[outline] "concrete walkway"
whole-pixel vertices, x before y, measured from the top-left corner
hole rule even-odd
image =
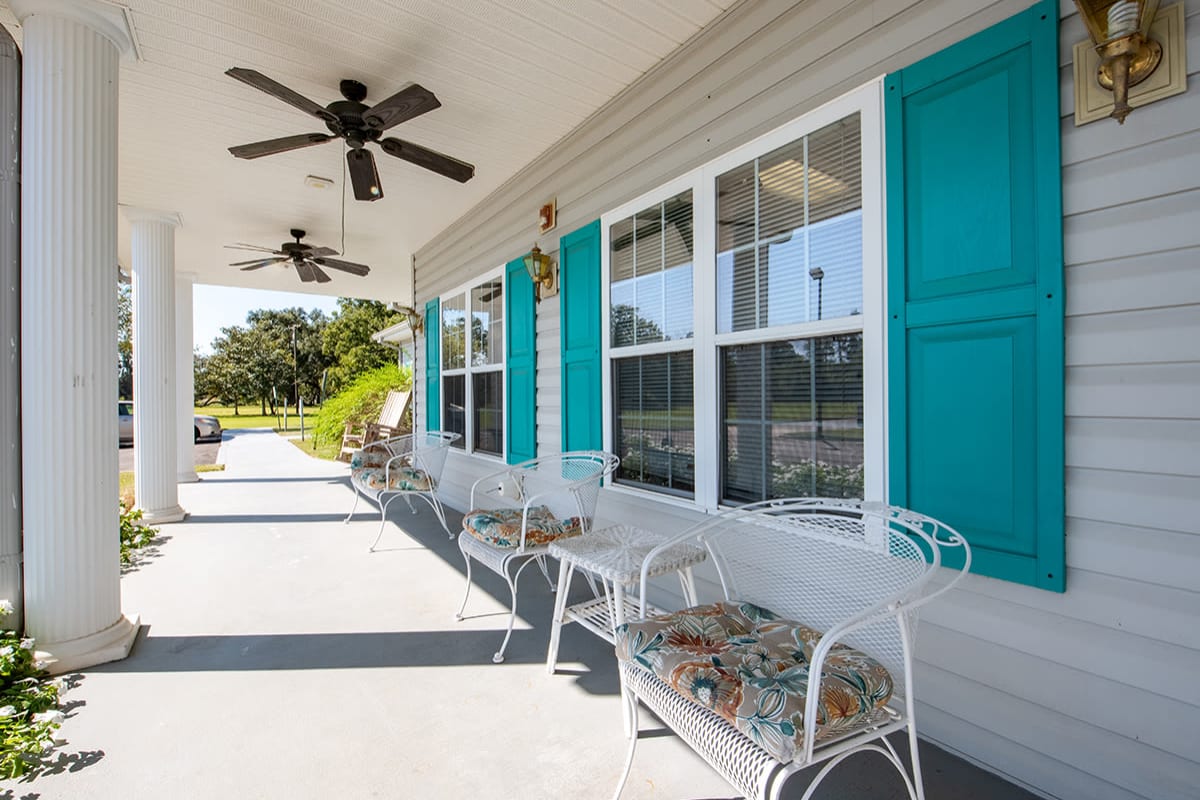
[[[192,513],[188,522],[162,527],[162,541],[146,562],[123,579],[123,607],[141,615],[144,627],[129,659],[87,671],[66,696],[71,708],[58,768],[30,783],[0,782],[0,799],[133,800],[260,798],[604,798],[611,795],[625,752],[612,647],[572,625],[563,630],[558,674],[547,676],[544,665],[552,596],[536,571],[523,576],[522,612],[504,665],[490,660],[504,632],[507,591],[499,577],[480,569],[465,622],[453,622],[464,586],[462,557],[427,509],[414,517],[402,503],[393,504],[381,552],[367,553],[377,529],[377,511],[362,503],[353,523],[341,523],[353,500],[345,466],[311,459],[272,432],[232,431],[222,446],[226,472],[205,474],[201,483],[180,486],[181,504]],[[731,798],[733,790],[673,735],[644,735],[624,798]],[[924,761],[928,799],[1033,797],[931,747]],[[901,797],[898,777],[870,757],[857,756],[825,783],[816,797],[882,800]],[[642,731],[659,726],[643,711]]]

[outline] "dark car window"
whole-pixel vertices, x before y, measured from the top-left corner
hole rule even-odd
[[[119,403],[119,416],[132,416],[132,403]]]

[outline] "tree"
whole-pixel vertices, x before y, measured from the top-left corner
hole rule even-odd
[[[133,392],[132,333],[132,320],[131,287],[129,283],[118,283],[118,393],[119,399],[132,399]]]
[[[371,335],[400,321],[401,316],[386,305],[376,301],[339,297],[337,312],[323,330],[321,350],[329,366],[326,393],[331,396],[350,384],[359,375],[396,361],[393,350],[372,340]]]

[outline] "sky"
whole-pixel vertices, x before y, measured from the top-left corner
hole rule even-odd
[[[213,340],[219,336],[222,328],[245,324],[247,315],[250,311],[260,309],[279,309],[299,307],[309,310],[317,307],[329,314],[337,309],[337,297],[310,294],[197,284],[194,288],[193,303],[193,343],[198,352],[205,354],[211,353]]]

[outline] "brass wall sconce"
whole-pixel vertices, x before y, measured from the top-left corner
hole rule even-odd
[[[420,312],[413,307],[393,302],[391,305],[393,310],[403,315],[411,330],[416,334],[421,334],[424,330],[424,320]]]
[[[530,252],[523,260],[527,271],[534,284],[536,301],[540,303],[543,298],[557,294],[557,271],[553,260],[535,245]]]
[[[1146,82],[1163,63],[1168,68],[1161,71],[1155,85],[1139,93],[1138,106],[1182,91],[1187,87],[1177,88],[1176,82],[1186,82],[1186,70],[1181,71],[1182,47],[1186,43],[1182,37],[1182,5],[1159,12],[1159,0],[1074,0],[1094,47],[1095,57],[1084,52],[1086,42],[1076,47],[1076,125],[1103,116],[1096,113],[1097,99],[1087,95],[1098,95],[1095,84],[1110,91],[1112,106],[1110,116],[1122,124],[1131,111],[1130,89]]]

